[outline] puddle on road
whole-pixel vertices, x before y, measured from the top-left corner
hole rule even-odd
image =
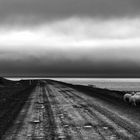
[[[28,136],[26,137],[32,137],[32,133],[30,133],[26,135]]]
[[[84,125],[84,128],[87,129],[91,129],[93,127],[91,123],[88,123]]]
[[[113,135],[108,139],[112,140],[116,140],[116,136],[114,135]]]
[[[45,108],[44,105],[38,105],[37,104],[36,109],[44,109]]]
[[[62,135],[60,135],[60,137],[59,135],[57,139],[60,140],[66,140],[66,136]]]
[[[42,121],[38,120],[31,120],[30,123],[40,123]]]
[[[44,109],[45,108],[43,104],[41,107],[41,109]]]
[[[33,120],[34,123],[40,123],[40,120]]]
[[[64,115],[62,114],[58,114],[58,116],[62,119],[64,119]]]
[[[63,125],[64,128],[68,128],[70,126],[68,125]]]
[[[33,137],[32,140],[44,140],[44,137],[40,136],[36,137]]]
[[[103,127],[103,129],[107,130],[109,128],[107,127]]]

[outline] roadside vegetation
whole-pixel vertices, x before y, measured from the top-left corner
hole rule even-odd
[[[0,90],[0,140],[5,133],[7,129],[11,126],[18,115],[21,109],[25,103],[33,89],[34,89],[35,83],[35,81],[31,86],[28,81],[24,81],[16,82],[9,81],[6,83],[1,83]]]

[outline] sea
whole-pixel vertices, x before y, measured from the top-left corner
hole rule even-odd
[[[110,89],[114,90],[125,91],[140,91],[140,80],[139,78],[39,78],[41,79],[51,79],[59,81],[61,81],[73,84],[89,85],[93,85],[97,87]],[[10,78],[8,79],[12,80],[29,79],[31,79],[29,78]],[[36,79],[36,78],[30,78],[32,79]],[[39,79],[38,77],[37,80],[38,79]]]

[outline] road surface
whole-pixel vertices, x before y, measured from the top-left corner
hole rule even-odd
[[[95,98],[86,95],[74,89],[58,83],[56,82],[39,81],[37,85],[24,105],[13,124],[5,134],[2,138],[2,140],[130,140],[140,140],[140,127],[130,122],[122,116],[118,115],[114,110],[109,109],[104,103]]]

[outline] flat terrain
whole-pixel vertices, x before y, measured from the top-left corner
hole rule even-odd
[[[11,124],[5,132],[6,133],[1,134],[1,139],[4,140],[140,140],[140,125],[136,122],[139,122],[140,118],[139,108],[130,107],[128,104],[122,102],[119,103],[107,98],[102,98],[95,96],[90,96],[85,93],[64,84],[58,82],[46,80],[39,80],[33,90],[30,91],[25,99],[24,103],[17,114],[15,118]],[[13,109],[17,108],[16,104]]]

